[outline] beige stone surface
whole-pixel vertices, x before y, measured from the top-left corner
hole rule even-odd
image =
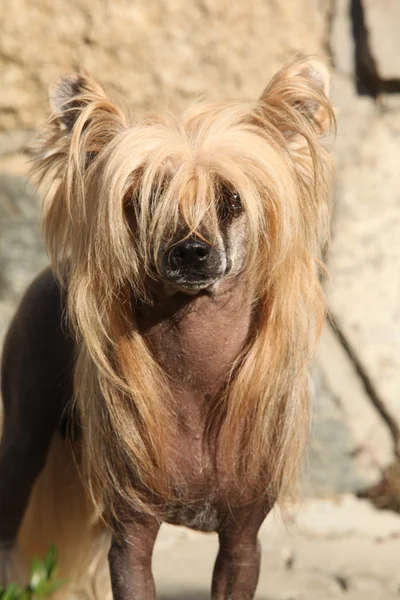
[[[400,79],[400,65],[399,61],[400,51],[400,3],[396,0],[362,0],[364,11],[366,25],[369,36],[369,44],[370,50],[376,64],[377,70],[381,79]]]
[[[327,37],[326,21],[331,0],[289,0],[282,2],[275,0],[196,0],[189,2],[182,0],[98,0],[0,0],[0,129],[35,127],[45,116],[47,87],[61,73],[84,67],[94,73],[106,86],[135,109],[135,114],[142,114],[145,108],[159,108],[168,104],[172,109],[179,109],[200,95],[227,96],[240,94],[250,97],[258,95],[274,72],[295,52],[323,54]]]
[[[32,279],[48,262],[42,245],[39,218],[39,210],[40,202],[32,187],[25,178],[11,174],[1,174],[1,159],[0,162],[0,355],[2,348],[2,339],[7,327],[21,296]]]
[[[400,421],[400,278],[399,274],[400,254],[400,176],[399,161],[400,139],[400,112],[382,113],[371,99],[356,96],[352,82],[338,76],[333,82],[333,95],[339,108],[338,135],[335,146],[338,170],[335,198],[335,208],[333,224],[333,241],[329,259],[332,278],[329,288],[329,303],[346,336],[355,350],[378,393],[394,417]]]
[[[313,425],[310,447],[310,458],[304,477],[307,484],[305,488],[321,495],[332,493],[355,491],[367,488],[380,480],[382,469],[389,465],[393,459],[393,441],[386,423],[382,420],[367,394],[354,365],[350,360],[332,327],[327,323],[323,331],[317,354],[317,366],[314,372],[314,379],[316,387],[316,397],[314,402]]]
[[[355,66],[354,55],[354,41],[352,33],[352,25],[350,15],[350,4],[351,0],[337,0],[333,3],[330,44],[334,66],[339,73],[344,73],[348,75],[354,73]]]
[[[17,129],[0,132],[0,174],[13,175],[17,176],[20,175],[29,176],[30,167],[29,158],[27,149],[34,136],[34,131],[28,130],[21,130]],[[0,215],[3,208],[0,206]]]

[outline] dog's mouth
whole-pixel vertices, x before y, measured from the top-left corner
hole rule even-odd
[[[173,290],[180,291],[191,294],[195,294],[213,287],[223,279],[225,275],[225,269],[219,268],[214,268],[209,270],[183,269],[174,269],[167,267],[158,272],[158,276],[161,280],[171,291]]]
[[[216,285],[221,280],[222,276],[202,276],[198,273],[196,274],[178,273],[173,275],[171,274],[168,278],[164,278],[164,282],[172,289],[186,293],[195,294],[208,289]]]

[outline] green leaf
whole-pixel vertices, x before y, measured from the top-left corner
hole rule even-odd
[[[16,583],[12,582],[14,583],[9,584],[2,594],[2,600],[19,600],[20,595],[21,591],[19,587]]]
[[[11,583],[5,588],[0,588],[0,600],[44,600],[50,597],[60,588],[67,583],[67,580],[57,580],[57,575],[58,571],[57,564],[57,554],[55,546],[51,546],[45,556],[43,562],[36,557],[32,558],[30,583],[24,589],[20,589],[16,583]]]
[[[34,592],[34,597],[37,598],[43,598],[47,597],[47,589],[48,583],[46,579],[41,579],[43,580],[40,580]]]
[[[57,563],[57,552],[56,548],[53,544],[49,549],[44,559],[44,563],[47,573],[48,578],[50,578],[53,574],[55,570]]]
[[[42,584],[42,583],[47,581],[47,570],[44,564],[35,556],[32,561],[31,571],[31,575],[29,587],[32,592],[36,592],[36,591]]]

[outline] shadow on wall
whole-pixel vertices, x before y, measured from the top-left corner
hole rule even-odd
[[[357,91],[360,96],[368,95],[376,99],[381,94],[400,94],[400,79],[382,79],[379,75],[376,62],[371,48],[369,33],[366,22],[364,5],[362,0],[350,0],[350,15],[352,26],[354,41],[356,80]]]

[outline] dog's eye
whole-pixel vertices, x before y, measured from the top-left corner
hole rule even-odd
[[[241,214],[243,209],[241,200],[239,194],[236,192],[231,192],[228,201],[228,208],[230,213],[233,217],[237,217]]]
[[[224,188],[222,191],[222,196],[221,215],[222,221],[230,217],[236,218],[240,216],[243,210],[241,199],[238,193],[228,188]]]

